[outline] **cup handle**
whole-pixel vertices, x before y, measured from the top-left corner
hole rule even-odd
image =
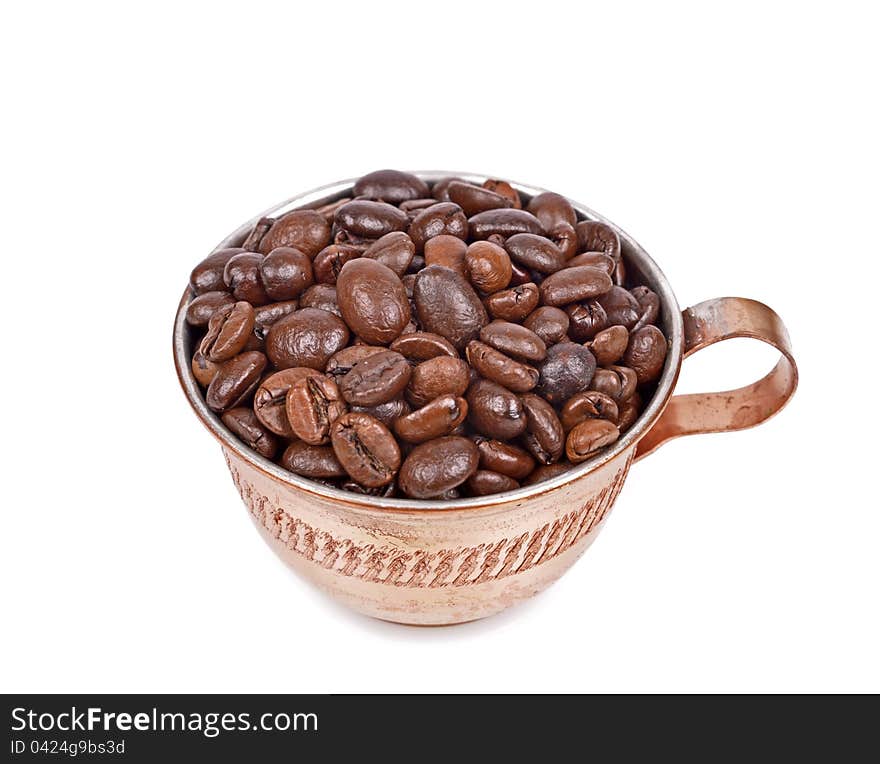
[[[798,371],[792,352],[787,329],[778,315],[765,304],[746,298],[724,297],[705,301],[683,311],[685,358],[710,345],[731,338],[744,337],[763,341],[778,349],[782,356],[774,368],[762,379],[752,384],[732,391],[674,396],[654,426],[643,437],[637,446],[636,460],[646,456],[671,439],[692,434],[741,430],[760,424],[783,408],[797,387]]]

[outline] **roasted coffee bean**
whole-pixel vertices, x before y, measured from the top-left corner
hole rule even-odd
[[[243,350],[253,331],[255,322],[254,311],[249,302],[240,301],[233,304],[224,306],[215,311],[210,320],[207,332],[200,345],[199,350],[204,357],[216,363],[229,360]]]
[[[363,252],[364,257],[374,259],[392,270],[399,277],[404,277],[415,255],[415,246],[408,234],[400,231],[394,231],[383,236]]]
[[[260,266],[263,259],[263,255],[245,252],[234,256],[226,264],[223,277],[226,285],[236,299],[247,301],[254,307],[266,304],[271,301],[263,286],[260,274]]]
[[[351,480],[347,480],[342,483],[340,487],[344,490],[364,495],[387,498],[393,497],[397,495],[397,490],[395,482],[393,481],[385,486],[374,488],[370,488],[361,485],[355,481]]]
[[[516,263],[511,262],[511,269],[512,273],[511,277],[510,286],[514,287],[526,285],[530,285],[535,286],[532,281],[531,272]],[[493,237],[487,240],[492,241]],[[497,241],[493,241],[493,243],[498,243]],[[503,243],[498,245],[503,246]]]
[[[299,441],[295,441],[286,448],[280,460],[280,465],[289,471],[304,477],[315,479],[329,479],[343,477],[347,474],[337,458],[333,449],[328,446],[313,446]]]
[[[420,211],[437,203],[437,199],[431,197],[427,198],[423,198],[410,200],[400,203],[399,208],[406,213],[411,221]]]
[[[652,325],[647,325],[633,332],[629,338],[629,342],[623,355],[623,364],[635,371],[639,385],[655,381],[661,375],[667,352],[667,341],[660,329]]]
[[[504,321],[517,322],[524,320],[537,307],[539,300],[539,291],[537,286],[531,282],[497,292],[487,297],[485,301],[485,305],[490,315],[495,319],[499,319]]]
[[[426,183],[416,176],[407,173],[389,169],[385,169],[366,174],[356,182],[352,192],[356,196],[379,200],[395,205],[408,200],[430,196],[430,191]]]
[[[394,432],[403,440],[412,443],[420,443],[449,434],[466,419],[468,408],[467,403],[463,398],[450,395],[445,395],[439,397],[422,407],[405,416],[397,419],[394,424]]]
[[[507,239],[517,234],[528,233],[544,236],[546,231],[535,216],[528,212],[520,209],[509,208],[505,209],[490,210],[473,215],[469,220],[469,234],[471,239],[477,240],[488,239],[491,234],[499,234]]]
[[[289,247],[280,247],[271,251],[259,264],[260,277],[266,293],[272,300],[280,301],[296,299],[301,295],[303,291],[314,283],[314,278],[312,262],[306,254],[296,249]]]
[[[596,391],[585,391],[576,394],[567,400],[560,412],[560,419],[565,433],[569,432],[572,428],[585,419],[596,418],[605,419],[616,424],[619,418],[619,409],[615,400],[603,393]]]
[[[455,436],[447,436],[432,440],[417,446],[407,457],[400,470],[398,485],[407,496],[418,499],[435,497],[462,484],[476,471],[478,463],[478,452],[473,442],[467,438]]]
[[[512,236],[505,241],[505,248],[513,261],[527,269],[544,274],[553,274],[566,266],[566,258],[564,253],[551,241],[546,237],[529,233],[521,233]]]
[[[605,393],[620,405],[635,393],[638,382],[636,372],[631,368],[616,365],[606,368],[597,368],[590,383],[590,389]]]
[[[221,366],[212,362],[205,358],[197,348],[193,355],[191,363],[191,368],[194,376],[198,383],[203,387],[208,387]]]
[[[469,494],[475,496],[480,496],[493,494],[505,491],[514,490],[520,487],[519,483],[513,479],[501,473],[482,470],[478,470],[467,480],[466,484]]]
[[[578,223],[575,211],[568,200],[561,195],[553,192],[544,192],[532,198],[527,207],[528,211],[535,215],[544,228],[549,231],[563,223],[573,227]]]
[[[469,364],[483,377],[504,386],[514,392],[522,393],[533,389],[538,382],[539,376],[537,369],[517,361],[487,345],[478,341],[471,341],[466,348],[466,356]]]
[[[297,300],[287,300],[268,304],[254,309],[255,327],[258,333],[265,335],[271,325],[284,316],[288,315],[298,309],[299,305]]]
[[[259,247],[265,235],[271,228],[276,219],[269,217],[261,217],[250,232],[242,244],[242,248],[246,251],[259,252]]]
[[[349,196],[347,196],[330,203],[317,207],[315,211],[317,212],[332,226],[335,216],[335,211],[353,199]]]
[[[344,230],[336,230],[331,243],[351,248],[362,253],[377,240],[375,238],[371,238],[354,235],[349,233]]]
[[[499,291],[508,286],[512,275],[510,258],[503,248],[488,241],[478,241],[467,247],[464,263],[466,275],[474,287],[485,294],[491,294]]]
[[[598,303],[602,305],[607,317],[607,325],[624,325],[628,330],[632,330],[639,319],[641,312],[638,302],[627,290],[619,286],[614,286],[609,290],[596,298]]]
[[[292,439],[295,435],[288,418],[286,404],[287,396],[290,389],[296,382],[311,376],[318,376],[319,372],[313,369],[304,367],[295,367],[273,373],[262,381],[255,392],[253,406],[255,413],[262,424],[275,434]]]
[[[331,429],[331,439],[334,452],[347,473],[356,481],[362,485],[371,488],[387,485],[393,480],[401,462],[401,453],[397,443],[389,429],[377,419],[365,413],[349,412],[335,419]]]
[[[410,319],[410,308],[405,289],[399,277],[388,267],[375,260],[360,258],[346,264],[339,276],[337,290],[342,317],[356,335],[371,344],[387,344],[398,337]]]
[[[458,273],[442,266],[433,265],[425,268],[417,274],[414,289],[414,297],[419,323],[424,330],[445,337],[459,350],[463,349],[469,341],[477,337],[481,328],[488,323],[488,313],[470,283]]]
[[[344,265],[351,260],[361,257],[361,251],[358,247],[342,244],[331,244],[320,251],[315,258],[313,263],[314,279],[317,283],[335,285],[339,275]]]
[[[186,322],[193,326],[206,326],[214,312],[218,309],[235,303],[235,298],[226,291],[209,291],[196,296],[190,303],[186,312]]]
[[[192,270],[190,277],[190,286],[196,295],[200,295],[215,291],[227,291],[228,288],[223,277],[225,266],[231,258],[246,251],[242,248],[224,248],[211,253]]]
[[[327,284],[315,284],[307,289],[302,295],[299,301],[300,308],[311,308],[320,309],[334,314],[341,317],[341,311],[338,304],[338,299],[336,286]]]
[[[386,203],[359,199],[355,199],[337,210],[335,216],[335,226],[350,235],[371,239],[377,239],[392,231],[405,231],[410,221],[407,215],[396,207]]]
[[[572,257],[566,264],[567,267],[588,266],[598,268],[606,272],[609,276],[613,276],[615,268],[615,264],[613,260],[603,253],[595,252],[585,252]]]
[[[339,384],[342,396],[349,404],[361,406],[373,406],[387,402],[400,396],[409,383],[413,368],[402,355],[394,351],[387,350],[383,352],[372,354],[354,364],[350,371],[342,377]]]
[[[242,404],[258,384],[262,373],[266,365],[266,356],[262,353],[253,351],[242,353],[222,364],[207,389],[206,398],[207,405],[214,411],[222,412]]]
[[[545,464],[557,461],[561,458],[565,445],[565,434],[561,423],[553,407],[543,398],[537,395],[529,393],[521,396],[522,405],[526,413],[527,421],[526,431],[523,436],[523,442],[538,462]]]
[[[655,324],[659,315],[660,303],[659,296],[649,288],[644,286],[637,286],[629,291],[637,301],[640,309],[640,315],[639,319],[633,327],[634,331],[648,325]]]
[[[392,342],[388,349],[398,352],[411,362],[419,363],[440,356],[447,356],[457,358],[458,354],[454,346],[446,339],[439,335],[427,332],[414,332],[410,334],[403,335]]]
[[[604,309],[600,303],[594,299],[583,303],[566,306],[565,311],[569,319],[568,334],[572,340],[580,342],[589,341],[608,326],[608,318]]]
[[[463,360],[443,355],[435,357],[418,364],[413,369],[409,384],[406,390],[406,398],[416,407],[424,406],[432,400],[448,393],[454,396],[462,396],[467,389],[470,382],[470,370],[468,366]]]
[[[508,199],[512,202],[512,206],[516,209],[521,209],[522,206],[520,197],[518,193],[508,182],[497,179],[489,179],[483,182],[483,187]]]
[[[280,319],[272,325],[266,336],[266,352],[274,366],[280,369],[302,366],[323,370],[331,356],[347,344],[350,337],[348,326],[338,317],[326,311],[313,308],[303,308]]]
[[[542,281],[540,289],[543,304],[557,307],[562,306],[596,297],[605,293],[612,288],[612,282],[608,274],[601,270],[590,266],[579,266],[567,268],[552,274]]]
[[[466,276],[465,266],[464,262],[467,250],[467,244],[458,237],[446,234],[442,234],[425,241],[424,252],[425,265],[438,265],[446,267],[459,273],[463,276]]]
[[[330,428],[334,420],[342,415],[347,409],[336,384],[330,377],[321,374],[307,375],[292,384],[286,396],[285,409],[293,433],[304,442],[310,445],[326,445],[329,441]]]
[[[540,380],[537,392],[542,395],[553,405],[560,406],[573,395],[589,388],[596,366],[595,359],[590,351],[581,345],[570,342],[562,342],[548,348],[546,358],[540,366]]]
[[[323,215],[316,211],[300,209],[285,214],[276,221],[262,239],[259,246],[259,253],[266,254],[279,247],[290,247],[300,251],[310,258],[314,258],[318,252],[330,243],[331,233],[330,225]]]
[[[459,205],[467,217],[489,210],[512,207],[513,203],[510,199],[484,187],[460,181],[451,181],[446,188],[450,201]]]
[[[543,340],[532,331],[521,325],[505,321],[496,320],[484,327],[480,333],[480,340],[490,346],[503,353],[523,362],[541,362],[546,356],[547,348]]]
[[[598,450],[616,441],[620,434],[617,426],[604,419],[586,419],[575,426],[569,433],[566,440],[565,454],[571,463],[579,463],[595,455]]]
[[[535,461],[529,453],[518,446],[497,440],[478,438],[476,442],[479,454],[479,467],[483,470],[498,472],[516,480],[521,480],[527,477],[535,467]]]
[[[358,406],[351,406],[351,411],[359,412],[368,414],[374,417],[386,425],[390,429],[398,418],[406,416],[413,410],[405,400],[400,398],[373,406],[364,407]]]
[[[642,406],[641,395],[637,391],[621,404],[618,425],[620,431],[624,432],[632,426],[641,412]]]
[[[596,221],[581,221],[575,226],[578,237],[578,244],[581,252],[602,252],[616,263],[621,260],[621,246],[619,236],[611,227],[604,223]]]
[[[592,340],[587,345],[595,357],[599,366],[609,366],[620,360],[628,346],[629,334],[624,326],[616,325],[598,332]]]
[[[325,369],[325,373],[332,377],[338,382],[340,378],[348,374],[355,364],[375,354],[386,352],[387,348],[383,346],[361,345],[351,345],[335,353],[328,361]]]
[[[463,240],[467,237],[468,229],[467,219],[459,206],[450,202],[441,202],[423,210],[415,217],[409,227],[408,232],[416,248],[416,253],[422,253],[427,241],[439,235],[451,235]]]
[[[540,465],[528,476],[523,485],[527,486],[532,485],[550,480],[571,470],[573,465],[567,460],[552,464]]]
[[[560,223],[556,226],[548,230],[547,237],[562,253],[566,260],[568,265],[571,265],[570,261],[577,254],[578,248],[578,241],[576,232],[574,227],[566,223]]]
[[[279,445],[278,439],[259,421],[251,407],[239,407],[231,409],[223,414],[221,418],[225,426],[231,431],[250,448],[266,458],[271,459],[275,456]]]
[[[569,330],[570,321],[569,317],[565,312],[558,308],[547,306],[543,306],[538,308],[526,318],[523,325],[538,336],[548,346],[555,344],[564,340]]]
[[[451,201],[448,192],[449,185],[453,182],[467,182],[462,179],[454,176],[450,176],[441,179],[433,184],[432,192],[431,194],[435,200],[442,202],[447,202]]]
[[[480,378],[469,387],[466,397],[469,406],[468,421],[477,432],[494,439],[507,440],[515,438],[522,434],[526,427],[527,422],[524,408],[519,398],[509,390],[494,382]]]

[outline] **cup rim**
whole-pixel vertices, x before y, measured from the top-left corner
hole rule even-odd
[[[520,503],[571,484],[597,470],[637,444],[659,418],[671,397],[681,366],[683,355],[683,321],[676,297],[665,275],[640,244],[617,225],[585,205],[566,197],[576,211],[585,218],[607,224],[617,232],[628,260],[634,261],[660,298],[662,318],[669,329],[667,358],[653,396],[635,422],[616,442],[592,458],[551,479],[510,491],[484,496],[445,500],[437,499],[425,500],[364,495],[329,487],[289,472],[246,446],[227,429],[218,415],[208,408],[201,390],[192,373],[187,336],[186,309],[195,295],[187,285],[179,304],[173,329],[173,354],[178,379],[190,405],[203,424],[225,449],[233,452],[252,467],[269,477],[295,489],[350,509],[409,514],[440,513],[496,508],[500,505]],[[344,195],[351,190],[358,178],[351,178],[315,188],[292,197],[249,219],[221,241],[215,249],[237,246],[260,218],[279,215],[297,208],[318,207]],[[427,183],[454,176],[470,182],[481,183],[490,178],[503,177],[469,172],[439,171],[412,171]],[[507,180],[520,193],[531,196],[546,192],[544,188]]]

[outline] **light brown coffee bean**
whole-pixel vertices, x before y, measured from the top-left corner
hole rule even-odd
[[[627,348],[629,340],[629,334],[624,326],[614,325],[597,333],[593,340],[585,344],[594,355],[599,366],[609,366],[620,360]]]
[[[595,418],[605,419],[617,425],[619,418],[619,408],[614,399],[603,393],[596,391],[583,391],[569,398],[563,406],[560,413],[560,421],[566,434],[575,426],[586,419]]]
[[[334,452],[347,473],[356,481],[362,485],[372,488],[383,486],[392,482],[401,463],[401,454],[398,445],[389,429],[377,419],[367,414],[356,412],[349,412],[337,418],[331,426],[331,440]]]
[[[485,294],[491,294],[508,287],[512,274],[510,258],[503,248],[487,241],[478,241],[468,246],[465,257],[464,263],[466,275],[474,287]]]
[[[360,406],[374,406],[400,397],[411,379],[412,367],[402,355],[394,351],[386,350],[384,352],[372,354],[354,364],[350,371],[341,378],[339,386],[342,397],[350,404]]]
[[[482,377],[497,383],[514,392],[523,393],[532,389],[537,385],[539,378],[539,373],[537,369],[517,361],[487,345],[479,341],[471,341],[466,348],[466,355],[468,362]]]
[[[406,391],[406,396],[410,403],[416,407],[424,406],[432,400],[443,395],[449,394],[457,397],[463,395],[467,389],[470,381],[470,371],[468,366],[463,360],[443,355],[435,357],[418,364],[413,369],[409,384]]]
[[[536,309],[540,298],[538,287],[533,283],[527,283],[497,292],[488,296],[485,301],[485,305],[492,318],[513,322],[521,322]]]
[[[426,265],[439,265],[453,270],[466,277],[464,261],[467,250],[467,244],[461,239],[456,236],[441,234],[426,241],[424,247],[424,260]]]
[[[575,426],[569,433],[566,440],[566,455],[572,463],[582,462],[596,454],[598,450],[616,441],[619,436],[619,430],[614,424],[604,419],[586,419]]]
[[[285,409],[290,426],[297,438],[310,445],[326,445],[329,441],[330,428],[333,422],[347,410],[337,385],[329,376],[319,374],[305,376],[292,384],[286,396]]]
[[[215,311],[210,320],[207,332],[199,347],[201,354],[209,360],[218,363],[231,359],[243,350],[252,334],[255,323],[254,310],[248,302],[240,301],[233,304],[224,306]]]
[[[403,440],[412,443],[420,443],[449,434],[465,420],[468,410],[467,403],[463,398],[450,395],[445,395],[439,397],[422,407],[405,416],[398,418],[394,424],[394,432]]]

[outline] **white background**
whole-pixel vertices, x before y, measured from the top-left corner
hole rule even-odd
[[[149,3],[7,3],[0,24],[2,87],[3,460],[0,665],[3,691],[878,691],[878,502],[876,497],[878,204],[877,27],[863,4],[738,3],[725,12],[710,4],[447,2],[439,3]],[[243,220],[295,192],[386,166],[478,171],[550,187],[599,210],[635,236],[664,268],[683,306],[728,293],[771,303],[790,327],[803,381],[793,404],[770,423],[747,432],[681,439],[635,467],[598,542],[555,587],[522,607],[483,622],[442,629],[414,629],[377,622],[345,611],[297,579],[265,547],[240,504],[216,445],[189,410],[172,369],[172,317],[191,266]],[[695,391],[749,383],[773,364],[773,352],[744,342],[715,346],[687,362],[680,388]]]

